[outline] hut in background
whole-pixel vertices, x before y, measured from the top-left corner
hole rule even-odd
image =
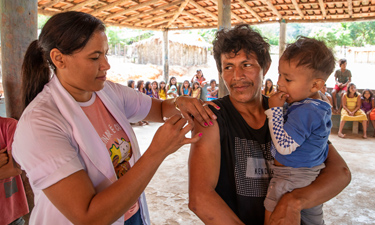
[[[169,35],[169,65],[189,66],[207,64],[207,58],[208,50],[212,45],[204,41],[202,37],[198,35],[188,34],[174,33]],[[163,45],[161,36],[154,36],[150,38],[133,44],[132,49],[132,58],[135,58],[134,62],[140,64],[151,64],[162,65],[162,53]]]

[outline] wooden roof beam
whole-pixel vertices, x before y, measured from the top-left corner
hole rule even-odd
[[[75,11],[80,9],[87,5],[92,3],[93,2],[98,2],[98,0],[87,0],[82,2],[78,4],[77,4],[72,7],[62,10],[64,11]]]
[[[111,9],[124,3],[127,2],[132,1],[130,0],[121,0],[114,2],[102,7],[97,9],[90,13],[90,14],[94,16],[101,13],[103,11]]]
[[[231,16],[233,17],[238,21],[244,23],[246,23],[244,20],[237,15],[231,11]]]
[[[148,27],[160,24],[169,22],[170,20],[170,18],[162,20],[159,21],[156,21],[152,23],[148,24],[145,24],[146,27]]]
[[[180,22],[188,26],[193,27],[193,24],[189,22],[179,18],[178,17],[176,21]]]
[[[169,4],[164,5],[164,6],[156,8],[152,10],[145,12],[143,12],[139,14],[129,17],[122,21],[128,21],[136,19],[146,14],[148,15],[153,13],[158,12],[165,9],[173,6],[178,5],[184,1],[185,0],[181,0],[179,1],[173,2]]]
[[[209,26],[211,25],[207,22],[192,14],[186,11],[183,11],[182,14],[184,14],[193,19],[204,24],[208,26]]]
[[[324,18],[326,18],[327,14],[325,8],[325,6],[323,0],[317,0],[319,1],[319,5],[322,12]]]
[[[118,16],[123,15],[127,13],[132,11],[136,11],[138,9],[143,7],[148,6],[157,2],[161,0],[150,0],[152,1],[148,1],[142,4],[137,5],[133,7],[129,8],[126,9],[117,13],[112,14],[106,17],[105,19],[108,20]]]
[[[125,24],[121,24],[115,23],[105,22],[105,25],[108,26],[122,27],[127,28],[134,29],[147,30],[151,30],[160,31],[161,29],[152,28],[138,27],[133,25]]]
[[[217,15],[216,15],[210,11],[206,9],[196,2],[194,1],[190,1],[189,4],[192,5],[201,11],[211,16],[213,19],[218,20],[218,19]]]
[[[352,0],[348,0],[348,13],[351,18],[353,14],[353,7]]]
[[[189,2],[191,0],[185,0],[181,5],[175,14],[172,18],[168,23],[166,26],[166,28],[169,28],[172,23],[178,18]]]
[[[261,17],[243,0],[239,0],[239,1],[244,8],[251,13],[253,17],[255,17],[258,21],[262,21]]]
[[[42,9],[50,8],[51,7],[56,4],[60,2],[62,0],[54,0],[50,2],[50,3],[42,5],[41,8]]]
[[[271,1],[272,0],[261,0],[264,4],[268,5],[268,6],[276,16],[280,19],[282,18],[282,16],[274,6]]]
[[[292,0],[293,6],[294,4],[295,9],[301,17],[303,19],[304,19],[304,15],[299,6],[296,0]]]
[[[44,15],[47,16],[52,16],[60,12],[58,11],[54,11],[46,10],[38,9],[38,14]]]
[[[145,22],[152,21],[159,18],[166,17],[170,16],[175,15],[176,11],[176,10],[173,11],[168,13],[160,14],[161,15],[150,17],[152,18],[147,19],[134,23],[135,26],[137,26]]]

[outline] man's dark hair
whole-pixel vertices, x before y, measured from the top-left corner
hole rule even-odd
[[[335,59],[331,49],[326,46],[324,42],[315,39],[302,36],[299,36],[296,42],[287,45],[287,47],[281,57],[282,60],[290,61],[294,60],[298,60],[297,67],[304,66],[317,72],[314,74],[315,78],[320,78],[326,80],[333,71],[335,67]]]
[[[213,47],[214,57],[216,62],[217,68],[220,74],[222,73],[221,62],[221,55],[224,54],[234,53],[237,54],[241,49],[248,55],[253,52],[257,57],[259,65],[261,66],[263,70],[267,69],[271,63],[271,58],[269,52],[270,45],[266,42],[260,34],[252,29],[248,24],[242,24],[238,25],[232,29],[224,29],[217,32],[215,39],[213,42]]]

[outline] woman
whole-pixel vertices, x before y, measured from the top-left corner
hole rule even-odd
[[[343,95],[342,102],[341,119],[339,128],[338,135],[341,138],[345,138],[346,135],[342,133],[342,131],[347,120],[348,121],[358,121],[362,122],[363,128],[363,135],[362,137],[366,139],[367,137],[367,119],[366,115],[364,111],[360,109],[361,105],[361,96],[357,91],[356,87],[354,83],[350,83],[348,86],[347,91],[348,92]]]
[[[13,143],[13,154],[18,163],[27,171],[35,196],[35,207],[31,215],[30,224],[125,224],[151,224],[143,191],[165,157],[172,153],[184,144],[196,142],[200,138],[199,134],[189,139],[184,135],[193,128],[192,122],[185,126],[187,119],[191,120],[190,114],[199,119],[203,126],[214,118],[212,112],[196,100],[184,97],[163,101],[152,98],[125,86],[106,81],[106,74],[110,67],[107,60],[108,43],[103,22],[90,15],[79,12],[67,12],[52,16],[42,30],[38,40],[33,41],[26,52],[22,68],[22,84],[25,109],[18,124]],[[171,117],[157,131],[148,149],[141,158],[136,138],[129,122],[144,120],[162,122],[164,117]],[[184,117],[175,114],[179,112],[175,108],[179,108]],[[171,141],[164,142],[167,135]],[[194,108],[205,113],[200,114]],[[50,75],[51,67],[54,75]]]
[[[273,83],[271,79],[266,79],[266,81],[264,87],[262,91],[262,94],[269,97],[276,93],[276,89],[274,88]]]

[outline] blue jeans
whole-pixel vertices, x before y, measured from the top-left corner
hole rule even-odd
[[[130,218],[124,222],[124,225],[143,225],[142,219],[141,217],[140,210],[138,210],[136,214],[135,214]]]
[[[19,218],[15,220],[11,223],[8,225],[24,225],[25,222],[21,216],[20,218]]]

